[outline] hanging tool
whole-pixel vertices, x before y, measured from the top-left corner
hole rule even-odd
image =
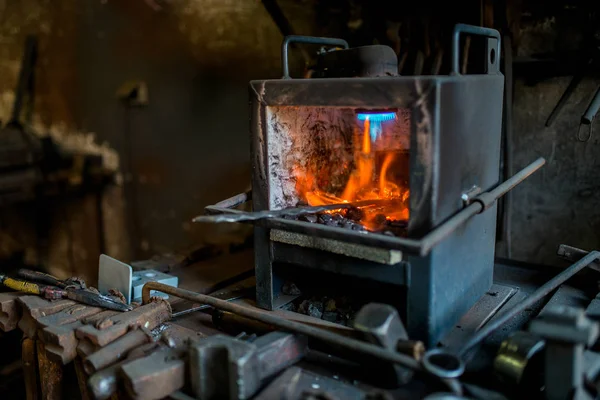
[[[598,112],[600,108],[600,86],[598,88],[584,115],[581,117],[580,124],[577,135],[577,139],[582,142],[587,142],[591,138],[593,129],[593,121]],[[582,137],[581,132],[583,125],[590,127],[588,129],[588,134]]]

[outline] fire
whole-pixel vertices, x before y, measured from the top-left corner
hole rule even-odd
[[[359,132],[355,132],[355,144],[354,167],[340,196],[324,191],[317,187],[317,179],[309,173],[298,173],[296,181],[296,191],[309,205],[314,206],[342,203],[349,203],[368,200],[377,200],[374,204],[361,208],[364,216],[358,221],[369,230],[379,230],[386,220],[395,221],[408,220],[409,214],[408,204],[409,190],[388,178],[390,168],[394,163],[396,156],[393,152],[385,153],[379,171],[376,166],[376,156],[372,149],[372,140],[379,140],[373,137],[371,130],[371,121],[365,117],[362,138]]]

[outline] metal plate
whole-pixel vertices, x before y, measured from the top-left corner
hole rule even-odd
[[[441,341],[442,345],[451,350],[460,348],[464,341],[477,331],[495,315],[508,301],[518,290],[518,288],[499,284],[494,284],[486,294],[461,318],[455,326]]]
[[[104,254],[101,254],[99,260],[98,290],[103,294],[107,294],[109,289],[115,289],[120,291],[126,299],[128,304],[131,302],[132,288],[132,267],[129,265]]]

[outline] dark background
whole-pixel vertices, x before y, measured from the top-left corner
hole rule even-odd
[[[252,0],[184,0],[171,2],[154,0],[0,0],[0,119],[7,120],[26,34],[36,34],[40,43],[37,77],[35,120],[39,131],[58,130],[69,136],[94,132],[96,142],[116,151],[121,164],[117,184],[107,189],[102,197],[104,229],[99,230],[94,200],[90,196],[54,202],[48,211],[53,216],[41,243],[29,205],[20,205],[0,210],[0,258],[18,253],[26,263],[40,265],[61,277],[79,273],[94,281],[101,236],[105,238],[105,252],[123,260],[141,259],[162,253],[239,240],[248,234],[246,227],[193,225],[190,221],[205,206],[250,188],[248,87],[248,80],[281,77],[280,48],[283,35],[267,10],[277,4],[295,34],[343,37],[353,46],[385,42],[406,54],[402,74],[412,74],[419,50],[425,55],[425,71],[436,48],[445,49],[442,73],[447,73],[450,33],[455,22],[492,26],[512,38],[514,85],[512,164],[514,172],[542,155],[548,160],[543,170],[514,190],[511,222],[512,258],[541,264],[556,264],[556,248],[561,242],[587,249],[597,248],[600,223],[599,199],[598,134],[585,144],[575,140],[580,118],[600,82],[592,69],[551,128],[543,124],[587,52],[589,40],[593,35],[593,2],[566,2],[549,5],[542,1],[491,2],[487,1],[441,2],[280,0],[276,2]],[[148,104],[136,107],[118,98],[117,92],[127,84],[147,87]],[[292,76],[300,76],[303,71],[302,52],[292,49]],[[301,49],[311,57],[316,49],[307,46]],[[506,256],[505,247],[501,244],[497,255]],[[395,32],[399,32],[400,41],[394,41]]]

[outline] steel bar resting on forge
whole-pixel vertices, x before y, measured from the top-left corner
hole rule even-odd
[[[320,329],[310,325],[288,320],[271,313],[232,303],[209,296],[182,289],[169,286],[155,282],[148,282],[143,286],[142,295],[143,304],[147,304],[150,300],[150,291],[158,291],[197,303],[209,305],[216,309],[233,313],[277,327],[283,330],[301,334],[352,351],[357,352],[389,362],[401,365],[416,371],[422,370],[420,363],[412,358],[377,346]]]
[[[372,246],[386,249],[399,250],[409,253],[424,256],[434,247],[455,231],[471,218],[487,209],[506,193],[522,182],[545,164],[545,159],[541,157],[495,188],[474,198],[470,204],[419,240],[393,237],[380,234],[367,234],[336,227],[278,218],[279,213],[283,215],[295,215],[297,211],[301,213],[302,208],[293,209],[289,214],[285,210],[273,211],[263,211],[255,213],[247,213],[222,207],[212,206],[207,207],[213,213],[234,214],[230,217],[218,216],[197,217],[194,221],[199,222],[251,222],[265,227],[318,236],[330,239],[340,239],[352,243]],[[308,213],[316,212],[315,209],[335,209],[343,206],[343,204],[318,207],[307,207]]]

